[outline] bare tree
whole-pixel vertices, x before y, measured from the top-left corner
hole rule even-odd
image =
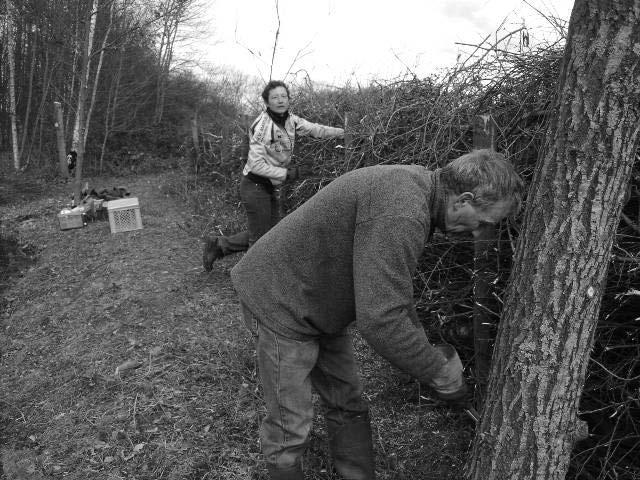
[[[23,127],[22,138],[20,148],[21,155],[24,159],[25,144],[29,127],[29,122],[31,110],[33,91],[34,77],[36,61],[37,35],[37,29],[35,25],[31,25],[32,39],[31,37],[32,48],[31,59],[28,78],[28,90],[25,117]]]
[[[84,159],[84,132],[86,128],[86,124],[85,111],[88,92],[88,88],[90,69],[90,61],[94,37],[98,6],[98,0],[93,0],[90,14],[90,20],[85,33],[85,40],[82,53],[82,70],[79,88],[76,115],[72,141],[72,150],[77,151],[77,162],[75,171],[76,183],[74,191],[75,198],[79,200],[81,191],[82,170]]]
[[[154,118],[155,123],[159,123],[163,117],[167,83],[174,52],[174,46],[177,33],[188,3],[186,0],[164,0],[160,6],[158,14],[162,19],[161,37],[158,55],[158,74],[156,108]]]
[[[125,47],[123,46],[119,49],[121,50],[117,71],[111,85],[105,111],[104,126],[104,135],[101,150],[99,164],[99,171],[102,172],[106,146],[112,129],[115,123],[116,114],[119,101],[119,97],[120,83],[122,75],[122,70],[125,53]]]
[[[32,162],[39,162],[41,166],[53,166],[65,177],[68,173],[66,167],[61,169],[56,155],[57,133],[65,132],[65,149],[75,149],[79,156],[75,174],[80,180],[88,165],[85,151],[102,148],[101,159],[108,157],[107,143],[118,149],[124,148],[133,135],[145,131],[144,142],[152,149],[156,138],[154,124],[156,118],[161,121],[167,110],[177,108],[178,118],[183,114],[182,90],[172,91],[170,86],[182,84],[182,78],[172,75],[190,39],[200,34],[202,1],[198,0],[34,0],[26,1],[0,0],[1,61],[0,70],[0,138],[6,151],[11,149],[12,165],[23,170]],[[58,101],[64,116],[64,123],[54,120],[62,128],[58,131],[52,127],[51,105]],[[181,135],[178,124],[170,125],[176,137]],[[188,79],[189,88],[203,81]],[[118,143],[109,143],[115,134],[119,136]],[[93,131],[100,133],[97,141]],[[120,108],[126,102],[128,109]]]
[[[45,49],[44,71],[42,77],[44,83],[40,100],[40,104],[36,116],[31,133],[31,137],[25,159],[25,164],[28,164],[31,158],[31,152],[33,148],[38,130],[42,131],[43,115],[47,104],[47,100],[51,85],[53,76],[55,69],[51,67],[50,54],[49,50]],[[65,167],[61,172],[63,176],[69,175]],[[62,116],[59,120],[56,116],[56,121],[60,121],[60,125],[63,126]]]
[[[102,45],[100,49],[98,65],[95,72],[91,98],[86,118],[83,141],[83,151],[85,150],[89,129],[90,122],[96,99],[100,76],[101,73],[108,41],[113,24],[114,7],[116,3],[116,0],[111,0],[109,7],[109,23],[103,38]]]
[[[564,479],[573,443],[584,435],[584,423],[577,418],[578,407],[607,273],[610,254],[635,156],[640,126],[640,47],[640,0],[577,0],[572,13],[560,77],[555,119],[548,132],[544,154],[538,164],[531,188],[495,347],[486,401],[466,477],[475,480]]]
[[[15,26],[15,8],[11,0],[5,0],[7,15],[7,46],[9,69],[9,94],[10,108],[9,112],[11,125],[12,151],[13,152],[14,170],[20,170],[20,155],[18,143],[18,135],[16,121],[16,116],[15,73]]]
[[[188,30],[189,37],[194,38],[201,34],[199,28],[201,24],[200,17],[204,3],[199,0],[161,0],[155,11],[155,15],[160,22],[160,41],[158,47],[157,65],[158,73],[156,97],[156,106],[154,116],[154,123],[160,123],[164,114],[168,83],[171,70],[175,60],[176,46],[187,39],[178,35],[181,30]]]

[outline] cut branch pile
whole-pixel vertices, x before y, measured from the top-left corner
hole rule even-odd
[[[480,57],[471,58],[439,78],[406,78],[384,84],[378,83],[365,88],[315,92],[309,84],[299,92],[295,104],[299,114],[326,124],[341,124],[345,118],[337,112],[348,112],[347,133],[352,142],[345,151],[336,149],[334,142],[302,140],[298,161],[312,163],[319,177],[305,182],[289,193],[290,208],[296,207],[333,178],[352,169],[378,164],[420,164],[433,169],[473,149],[473,118],[480,115],[491,115],[497,126],[497,150],[507,155],[528,184],[545,140],[546,120],[550,117],[563,50],[557,44],[523,54],[515,54],[495,45],[477,47]],[[640,294],[638,278],[640,271],[640,176],[636,172],[617,236],[592,357],[580,408],[581,417],[589,423],[590,437],[576,445],[569,478],[632,478],[640,472],[640,359]],[[473,362],[473,241],[439,236],[427,248],[415,280],[416,307],[434,341],[454,342],[470,366]],[[496,294],[499,305],[507,279],[518,226],[519,221],[501,228],[500,253],[496,266]]]
[[[506,154],[528,184],[545,140],[547,119],[551,117],[563,51],[561,43],[513,53],[513,36],[505,36],[496,44],[479,44],[467,59],[441,75],[420,79],[412,75],[392,81],[336,90],[318,89],[310,82],[293,90],[293,103],[296,113],[315,122],[330,125],[346,125],[346,148],[334,140],[298,139],[294,162],[311,164],[316,175],[289,189],[285,196],[289,210],[294,209],[334,178],[353,169],[380,164],[419,164],[434,169],[473,149],[473,122],[480,116],[490,115],[497,127],[496,150]],[[576,445],[569,478],[624,479],[640,473],[640,365],[640,316],[640,295],[638,277],[640,270],[640,174],[635,173],[614,247],[595,345],[580,408],[581,417],[589,423],[590,437]],[[433,341],[447,341],[456,345],[470,368],[473,364],[473,242],[468,238],[447,238],[440,235],[428,246],[414,281],[416,307]],[[495,286],[496,304],[500,305],[520,224],[517,219],[501,227]],[[498,319],[500,311],[489,312]]]

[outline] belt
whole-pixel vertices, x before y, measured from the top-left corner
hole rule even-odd
[[[264,185],[271,192],[273,191],[274,187],[272,183],[269,178],[252,173],[254,172],[249,172],[246,176],[247,179],[257,184]]]

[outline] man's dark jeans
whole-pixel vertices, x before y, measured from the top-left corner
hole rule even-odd
[[[240,185],[240,195],[247,217],[248,230],[237,233],[233,235],[219,238],[219,245],[225,255],[237,252],[245,251],[270,229],[277,224],[280,219],[280,208],[279,191],[275,188],[254,182],[243,176]]]

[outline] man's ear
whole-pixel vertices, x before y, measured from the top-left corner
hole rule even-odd
[[[469,192],[464,192],[460,194],[455,198],[454,207],[458,208],[463,206],[465,204],[469,203],[474,200],[475,197],[473,193]]]

